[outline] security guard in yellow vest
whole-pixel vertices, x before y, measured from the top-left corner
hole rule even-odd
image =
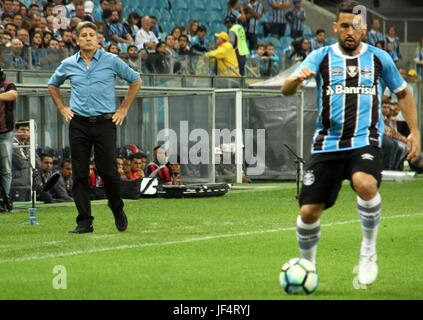
[[[240,76],[237,56],[235,50],[232,45],[229,41],[229,36],[226,32],[222,32],[215,35],[216,39],[217,49],[206,54],[207,56],[211,57],[216,58],[217,62],[217,76]]]
[[[230,15],[225,18],[225,23],[229,30],[229,35],[230,41],[236,51],[241,75],[244,76],[245,72],[245,66],[249,52],[246,34],[244,28],[240,25],[236,23],[236,17]]]

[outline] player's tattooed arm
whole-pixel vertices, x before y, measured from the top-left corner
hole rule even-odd
[[[400,108],[406,121],[410,131],[410,134],[407,138],[407,144],[409,151],[408,155],[407,160],[414,161],[420,156],[421,148],[421,140],[420,131],[418,127],[417,114],[417,109],[415,101],[409,90],[405,89],[397,93],[396,94],[398,98]]]
[[[303,68],[297,73],[286,79],[281,89],[283,94],[287,96],[290,96],[296,94],[301,85],[302,85],[303,81],[310,79],[316,76],[316,75],[313,71],[308,68]]]

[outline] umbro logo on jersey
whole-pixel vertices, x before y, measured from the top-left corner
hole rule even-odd
[[[359,87],[346,87],[342,85],[337,85],[333,87],[331,86],[327,86],[326,91],[326,95],[350,94],[355,94],[372,95],[376,95],[376,86],[370,87],[361,86]]]
[[[337,67],[336,67],[332,69],[332,76],[342,76],[344,75],[344,71],[343,68]]]
[[[372,155],[367,153],[362,155],[361,156],[362,160],[368,160],[373,161],[375,157]]]
[[[363,78],[372,79],[373,77],[373,69],[370,67],[363,67],[361,71],[361,75]]]

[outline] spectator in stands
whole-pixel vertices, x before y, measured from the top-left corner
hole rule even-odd
[[[12,171],[11,196],[12,201],[26,201],[30,200],[31,187],[30,189],[31,181],[31,169],[28,149],[23,146],[29,146],[30,134],[29,122],[18,121],[15,126],[15,130],[14,147],[12,157]]]
[[[207,56],[217,59],[217,76],[240,76],[237,56],[235,50],[229,40],[229,36],[226,32],[222,32],[216,35],[216,41],[217,49],[210,52],[206,53]]]
[[[30,45],[30,41],[29,32],[25,29],[19,29],[17,33],[17,37],[22,43],[24,47],[29,47]]]
[[[389,42],[391,43],[386,43],[386,50],[396,64],[398,67],[399,65],[399,58],[397,54],[397,53],[394,48],[393,43]]]
[[[418,48],[416,50],[416,56],[414,60],[415,61],[417,74],[420,78],[421,79],[423,79],[423,35],[420,39]]]
[[[160,74],[164,74],[169,73],[170,69],[169,63],[166,54],[166,46],[164,42],[159,42],[156,47],[156,51],[154,52],[149,54],[149,56],[147,64],[148,69],[152,71],[154,73]]]
[[[55,183],[50,192],[53,196],[54,202],[73,202],[72,189],[73,185],[72,176],[72,165],[71,160],[67,159],[62,161],[59,172],[60,176],[59,180]]]
[[[139,152],[138,153],[132,154],[129,158],[131,163],[130,167],[131,169],[130,176],[130,180],[134,180],[141,179],[145,177],[144,169],[145,165],[143,165],[143,163],[142,159],[145,155],[143,153]]]
[[[388,46],[388,44],[392,44],[392,49],[395,53],[396,56],[400,59],[401,59],[400,46],[400,40],[398,36],[396,34],[396,26],[394,25],[390,25],[392,26],[389,26],[385,40],[386,46]]]
[[[43,46],[44,48],[48,48],[48,47],[50,40],[54,38],[53,34],[49,32],[44,32],[43,35]]]
[[[128,32],[130,33],[134,40],[136,36],[140,29],[139,27],[140,25],[141,19],[140,15],[136,12],[132,12],[128,15],[127,22],[126,24],[125,22],[125,27],[126,27]]]
[[[385,50],[385,42],[383,41],[378,41],[377,43],[376,41],[375,47],[376,47],[382,50]]]
[[[75,9],[74,15],[71,15],[70,18],[71,19],[75,17],[79,18],[79,19],[83,20],[85,13],[85,8],[83,4],[76,4]]]
[[[291,0],[268,0],[269,11],[268,12],[268,22],[270,25],[270,32],[272,36],[279,38],[284,37],[287,23],[286,15],[291,6]]]
[[[145,74],[150,73],[152,73],[152,71],[148,69],[148,65],[149,55],[148,51],[146,49],[142,49],[140,50],[141,62],[141,73]]]
[[[18,30],[23,27],[22,26],[23,18],[21,14],[17,13],[18,14],[15,14],[13,18],[13,22],[18,28]]]
[[[97,7],[93,12],[93,17],[95,21],[102,21],[103,19],[103,12],[106,10],[110,10],[110,1],[108,0],[100,0],[100,7]]]
[[[13,15],[13,1],[11,0],[4,0],[3,3],[3,13],[10,15]]]
[[[175,43],[175,39],[173,35],[172,34],[168,34],[165,39],[166,49],[166,53],[168,57],[169,58],[173,60],[176,58],[176,52],[174,48]]]
[[[157,21],[157,17],[155,16],[150,16],[150,29],[154,34],[158,40],[160,43],[161,41],[160,32],[160,28]]]
[[[117,45],[118,44],[112,43],[108,46],[106,51],[112,53],[116,55],[119,55],[120,51],[120,50]]]
[[[77,4],[81,4],[84,2],[81,0],[69,0],[65,7],[66,7],[66,14],[67,18],[71,18],[75,16],[76,16],[76,8]],[[44,16],[48,16],[52,14],[44,14]],[[46,7],[47,6],[44,6],[44,12]]]
[[[23,4],[22,3],[20,10],[19,8],[19,12],[22,16],[22,17],[26,18],[24,17],[28,17],[28,8]]]
[[[50,40],[49,43],[48,49],[60,49],[59,45],[59,41],[56,39],[54,38]]]
[[[21,4],[19,12],[22,16],[23,18],[28,17],[28,11],[27,7],[23,4]]]
[[[191,43],[194,37],[197,35],[199,24],[197,20],[192,20],[189,25],[188,29],[187,34],[189,38],[189,42]]]
[[[41,33],[39,32],[34,32],[32,35],[31,42],[31,46],[34,48],[42,48],[42,37],[43,37]]]
[[[29,5],[28,10],[27,16],[30,17],[34,17],[32,16],[37,15],[39,16],[41,12],[40,8],[38,4],[37,4],[34,3]]]
[[[302,38],[304,34],[304,23],[306,19],[306,14],[304,8],[303,9],[301,0],[293,0],[294,7],[292,10],[288,10],[287,15],[287,19],[290,24],[291,28],[291,36],[294,40],[300,38]]]
[[[235,50],[237,55],[239,70],[242,77],[245,73],[245,67],[247,59],[249,55],[249,51],[245,32],[244,28],[238,24],[233,16],[227,16],[225,19],[225,23],[229,30],[229,34],[230,42]]]
[[[195,55],[203,55],[204,53],[209,51],[206,42],[206,36],[207,28],[203,25],[199,25],[201,26],[198,26],[196,35],[192,38],[190,42],[191,44],[190,49],[192,54]]]
[[[171,178],[171,185],[179,186],[183,184],[182,182],[181,173],[181,166],[180,161],[178,156],[175,162],[168,162],[167,166],[169,170]]]
[[[13,39],[14,38],[17,36],[17,26],[13,23],[9,23],[5,25],[5,31],[11,34]]]
[[[22,56],[23,50],[23,45],[21,41],[16,38],[11,40],[11,49],[7,56],[7,60],[6,67],[9,68],[22,70],[23,69],[27,69],[28,67],[28,63],[24,59]]]
[[[2,13],[1,20],[1,29],[5,29],[5,25],[12,23],[13,23],[13,16],[12,16],[8,14],[4,13],[3,15]]]
[[[125,174],[124,167],[124,158],[120,157],[117,157],[116,160],[116,164],[118,173],[122,181],[123,180],[127,180],[127,178]]]
[[[105,37],[117,43],[119,47],[123,50],[123,47],[126,51],[127,46],[133,44],[134,41],[131,35],[124,26],[120,20],[121,18],[117,10],[113,10],[111,16],[107,25],[108,30]]]
[[[70,23],[69,24],[68,29],[73,32],[73,36],[75,42],[76,39],[76,33],[74,36],[74,30],[75,32],[77,25],[83,20],[77,17],[74,17],[70,19]]]
[[[178,39],[179,49],[176,50],[177,54],[176,59],[174,66],[174,72],[180,74],[193,74],[193,73],[190,56],[191,58],[191,52],[189,49],[189,40],[187,35],[186,34],[182,34]]]
[[[267,60],[267,68],[264,74],[264,76],[274,76],[278,74],[280,70],[281,67],[280,62],[280,58],[276,53],[275,46],[271,43],[270,43],[266,45],[266,51],[263,58],[265,60]]]
[[[131,161],[128,156],[128,158],[123,158],[123,169],[126,179],[124,180],[130,180],[131,178]]]
[[[371,29],[368,33],[368,43],[374,46],[375,46],[378,41],[385,41],[385,36],[380,31],[381,27],[380,20],[377,18],[373,18],[372,21],[371,25]]]
[[[247,40],[249,47],[251,51],[255,49],[257,45],[258,23],[263,13],[263,5],[257,0],[247,0],[245,6],[244,4],[243,9],[247,19],[245,28],[246,32]]]
[[[137,47],[134,45],[129,45],[127,51],[127,57],[125,60],[126,63],[133,69],[137,71],[140,71],[141,69],[141,62]]]
[[[91,1],[85,1],[84,4],[84,14],[82,20],[85,21],[95,22],[95,20],[93,16],[94,7],[94,3]]]
[[[325,46],[326,44],[326,34],[325,30],[321,29],[318,29],[316,32],[315,37],[310,40],[311,51],[313,51],[321,48]]]
[[[179,48],[179,50],[177,50],[177,54],[180,56],[190,56],[191,54],[190,50],[189,49],[189,39],[187,35],[183,34],[178,38]]]
[[[227,16],[233,17],[236,23],[243,24],[247,22],[247,17],[244,11],[243,5],[242,7],[241,4],[240,0],[229,0],[228,3],[228,11]]]
[[[257,76],[265,76],[266,73],[268,69],[268,64],[269,58],[265,54],[266,50],[266,46],[263,44],[259,44],[256,46],[256,50],[252,53],[251,58],[251,59],[256,61],[256,66],[258,69]]]
[[[304,38],[301,39],[293,42],[292,45],[291,54],[289,54],[289,59],[297,62],[302,61],[304,61],[310,52],[310,43],[308,39]]]
[[[5,33],[1,35],[1,42],[0,44],[6,47],[10,47],[11,45],[12,38],[13,38],[11,34],[7,32],[5,32]]]
[[[68,56],[72,55],[78,51],[77,45],[76,44],[73,39],[72,34],[73,33],[69,30],[61,30],[61,38],[64,43],[65,47],[68,51]]]
[[[53,163],[53,157],[51,154],[43,153],[45,154],[41,154],[40,159],[41,157],[41,162],[39,171],[39,175],[43,184],[44,184],[52,177]],[[37,200],[43,201],[46,203],[51,203],[53,202],[53,198],[50,192],[48,191],[44,191],[39,194],[37,194]]]
[[[148,16],[146,16],[142,18],[142,27],[139,31],[136,36],[135,44],[136,44],[139,50],[143,49],[144,48],[149,52],[154,52],[157,44],[159,41],[154,33],[150,30],[151,26],[150,19]]]
[[[20,6],[20,2],[17,0],[13,0],[12,5],[12,11],[13,15],[17,14],[19,12]]]
[[[182,27],[178,26],[174,27],[171,33],[172,36],[174,37],[175,41],[183,34],[183,30]]]
[[[153,161],[149,163],[146,167],[145,172],[145,176],[151,178],[158,178],[159,183],[169,185],[171,184],[171,176],[170,171],[166,164],[167,164],[166,150],[160,146],[154,147]]]

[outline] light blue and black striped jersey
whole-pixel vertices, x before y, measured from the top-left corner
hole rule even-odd
[[[335,152],[361,148],[370,145],[381,148],[384,129],[384,125],[382,113],[382,79],[392,92],[397,93],[405,89],[407,85],[398,70],[389,54],[375,47],[363,43],[360,53],[356,56],[352,57],[343,54],[337,42],[336,44],[313,51],[297,69],[296,73],[306,67],[316,73],[317,99],[318,118],[312,146],[312,153]]]
[[[291,25],[291,30],[296,31],[303,31],[304,29],[304,23],[306,19],[306,14],[304,8],[299,9],[301,10],[290,10],[287,14],[287,18]]]
[[[268,22],[272,23],[285,24],[287,23],[287,20],[286,15],[289,9],[273,9],[272,4],[275,3],[279,4],[286,3],[291,3],[290,0],[268,0]]]
[[[370,30],[372,31],[368,32],[368,43],[374,46],[376,46],[377,42],[381,41],[385,42],[385,35],[382,33],[374,30]]]

